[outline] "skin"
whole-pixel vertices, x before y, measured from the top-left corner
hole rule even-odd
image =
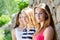
[[[25,27],[27,25],[28,21],[28,17],[25,12],[21,11],[21,14],[19,14],[19,21],[20,25],[19,26],[19,30],[22,30],[24,26]],[[16,40],[15,30],[13,28],[12,33],[12,40]]]
[[[22,17],[24,22],[25,27],[28,23],[28,19],[29,20],[27,15],[24,11],[20,12],[22,13]]]
[[[35,12],[35,16],[37,23],[39,23],[45,21],[45,15],[43,11],[38,8],[36,8]]]
[[[16,40],[16,38],[15,31],[13,30],[11,31],[12,35],[12,40]]]
[[[40,8],[36,8],[35,11],[35,16],[36,22],[41,24],[41,26],[42,28],[45,20],[45,14]],[[49,26],[44,30],[43,34],[44,36],[44,40],[53,40],[53,38],[54,32],[52,27],[50,26]],[[35,40],[34,38],[33,40]]]
[[[20,32],[21,31],[24,25],[23,22],[23,17],[22,19],[21,14],[19,14],[19,19],[18,19],[20,24],[19,27]],[[11,32],[12,34],[12,40],[16,40],[15,30],[13,28]]]
[[[19,18],[19,22],[22,27],[24,25],[23,22],[25,23],[23,18],[22,17],[20,13]]]

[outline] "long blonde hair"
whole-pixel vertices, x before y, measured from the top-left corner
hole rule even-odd
[[[54,36],[53,40],[57,40],[57,36],[54,23],[52,16],[52,15],[49,8],[47,4],[42,4],[38,5],[38,6],[34,8],[34,13],[36,8],[40,8],[46,15],[44,24],[42,28],[40,30],[40,24],[37,24],[36,27],[38,30],[35,32],[38,33],[44,28],[44,29],[50,26],[53,28],[54,32]]]
[[[35,25],[34,14],[34,9],[32,8],[28,8],[30,7],[26,8],[25,7],[24,11],[28,17],[29,20],[28,25],[29,23],[29,27],[33,27]]]

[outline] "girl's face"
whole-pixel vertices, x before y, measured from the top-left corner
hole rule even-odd
[[[28,17],[26,13],[22,11],[21,14],[23,22],[21,22],[25,25],[27,25],[28,21]]]
[[[35,18],[37,23],[39,23],[45,20],[45,13],[41,10],[43,9],[37,8],[35,10]]]
[[[20,25],[23,25],[23,19],[20,13],[19,17],[19,21]]]

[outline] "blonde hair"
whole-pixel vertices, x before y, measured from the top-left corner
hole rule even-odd
[[[42,3],[40,4],[34,8],[34,12],[36,8],[40,8],[46,15],[44,24],[42,28],[40,30],[40,24],[37,24],[36,27],[38,30],[36,30],[36,34],[39,33],[44,27],[44,29],[50,26],[52,27],[54,31],[54,35],[53,40],[57,40],[57,36],[54,23],[52,16],[52,15],[49,8],[47,4]]]
[[[29,23],[29,27],[33,27],[35,25],[34,14],[34,10],[31,8],[26,8],[22,11],[24,11],[28,17],[29,21],[28,25]]]
[[[39,32],[43,29],[41,28],[45,28],[49,26],[50,24],[50,18],[49,13],[45,10],[41,8],[40,9],[45,13],[46,13],[45,21],[43,26],[44,27],[40,28],[41,25],[40,24],[36,24],[37,32]],[[48,18],[47,19],[47,17],[48,17]]]

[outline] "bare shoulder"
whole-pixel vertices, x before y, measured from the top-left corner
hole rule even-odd
[[[50,26],[46,28],[43,34],[44,36],[44,40],[53,40],[53,38],[54,32],[52,27]]]
[[[15,30],[13,28],[11,31],[12,34],[15,34]]]
[[[16,38],[15,29],[13,29],[11,30],[12,36],[12,40],[16,40]]]
[[[44,32],[50,32],[54,33],[53,28],[50,26],[46,28]]]

